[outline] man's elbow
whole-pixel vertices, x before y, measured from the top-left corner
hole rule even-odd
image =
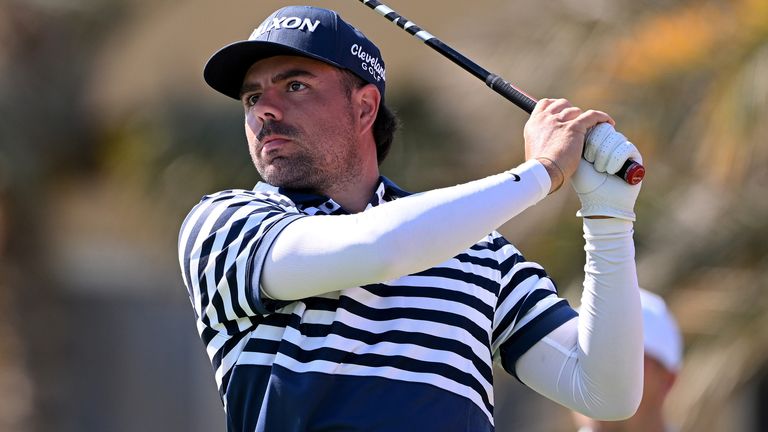
[[[626,391],[620,393],[611,398],[604,403],[594,407],[587,415],[592,418],[603,421],[618,421],[625,420],[633,416],[638,409],[642,398],[642,384],[639,389]]]

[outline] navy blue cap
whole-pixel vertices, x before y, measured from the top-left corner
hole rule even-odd
[[[309,6],[289,6],[277,10],[255,29],[247,40],[235,42],[219,50],[209,59],[204,70],[204,79],[214,89],[235,99],[239,99],[241,87],[248,69],[257,61],[277,55],[297,55],[316,59],[340,68],[348,69],[367,82],[377,86],[383,99],[385,88],[385,66],[379,50],[364,34],[343,20],[335,11]]]

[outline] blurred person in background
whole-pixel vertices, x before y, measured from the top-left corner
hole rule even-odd
[[[669,310],[664,300],[657,294],[641,289],[641,298],[644,338],[644,390],[640,406],[634,416],[622,421],[597,421],[575,412],[573,416],[579,432],[669,432],[675,430],[668,423],[664,415],[664,404],[681,368],[683,355],[682,337],[676,320]]]

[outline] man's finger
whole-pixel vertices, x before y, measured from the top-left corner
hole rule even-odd
[[[605,122],[609,123],[613,126],[615,126],[615,121],[607,113],[600,111],[590,109],[583,112],[577,119],[578,121],[586,123],[587,128],[593,127],[599,123]]]
[[[609,174],[614,174],[619,171],[628,158],[637,162],[641,162],[639,151],[633,143],[625,139],[611,154],[606,163],[605,168],[605,172]]]
[[[600,123],[591,129],[587,134],[583,158],[590,162],[595,162],[597,152],[600,148],[602,144],[614,131],[613,127],[608,123]]]
[[[556,118],[561,122],[565,122],[570,121],[577,118],[582,112],[581,108],[575,107],[567,107],[558,113]]]
[[[574,107],[567,99],[555,99],[552,103],[548,105],[547,110],[549,113],[556,114],[561,113],[563,110]]]
[[[548,106],[552,104],[555,100],[556,99],[545,98],[541,98],[543,99],[539,99],[534,108],[534,109],[531,114],[532,116],[541,112],[547,109]]]
[[[612,158],[616,158],[622,156],[615,154],[617,151],[625,142],[628,142],[626,137],[622,134],[614,130],[600,145],[596,153],[595,162],[594,160],[595,169],[601,172],[608,172],[608,165]],[[624,159],[616,170],[618,170],[626,159],[626,156]]]

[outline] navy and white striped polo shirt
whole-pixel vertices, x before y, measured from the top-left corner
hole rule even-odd
[[[215,378],[225,407],[229,431],[493,431],[493,363],[496,359],[513,375],[516,360],[546,334],[576,315],[565,300],[557,297],[556,288],[540,265],[524,260],[520,252],[496,231],[459,255],[428,270],[381,283],[343,289],[320,296],[289,302],[261,298],[258,281],[265,254],[281,229],[298,218],[316,214],[343,214],[345,210],[328,198],[283,190],[261,183],[253,190],[228,190],[204,197],[191,211],[182,225],[179,241],[180,265],[195,313],[197,327],[215,371]],[[407,195],[383,176],[369,207]]]

